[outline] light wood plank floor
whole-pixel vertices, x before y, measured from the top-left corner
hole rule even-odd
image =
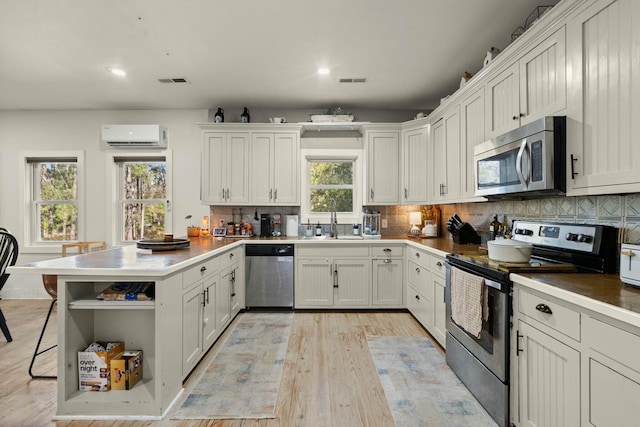
[[[56,406],[56,380],[32,380],[28,374],[28,366],[50,302],[45,300],[1,300],[0,305],[8,321],[14,340],[10,344],[0,337],[0,426],[112,427],[127,426],[192,427],[214,426],[218,427],[335,426],[394,426],[393,421],[364,336],[430,336],[410,314],[401,312],[295,312],[275,418],[266,420],[170,420],[170,416],[164,421],[52,421]],[[214,346],[184,385],[186,397],[235,326],[236,319]],[[56,350],[38,358],[34,372],[44,374],[55,374]],[[45,337],[45,345],[55,343],[55,327],[50,327]]]

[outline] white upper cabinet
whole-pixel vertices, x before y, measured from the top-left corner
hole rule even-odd
[[[638,115],[640,111],[640,38],[640,3],[636,0],[600,0],[585,4],[568,22],[568,51],[570,55],[570,79],[567,130],[567,194],[572,195],[623,193],[640,191],[640,151],[637,140],[640,130]]]
[[[520,59],[488,81],[485,88],[486,104],[486,139],[493,138],[543,116],[556,114],[566,108],[566,56],[565,27],[563,26],[525,54]]]
[[[248,176],[248,162],[250,135],[248,132],[237,133],[217,132],[204,132],[201,197],[203,202],[211,204],[220,204],[224,203],[235,204],[247,203],[249,199]]]
[[[430,203],[438,203],[460,199],[461,176],[460,167],[461,160],[460,141],[460,120],[459,105],[455,105],[454,107],[444,113],[431,127],[431,157],[430,161],[431,171],[430,181],[431,191]]]
[[[252,133],[252,139],[250,151],[251,162],[250,167],[250,198],[252,203],[258,205],[299,205],[299,183],[300,179],[299,166],[299,146],[299,133],[294,132],[278,133],[260,133]]]
[[[475,199],[475,179],[474,146],[485,141],[485,110],[484,87],[482,86],[464,98],[461,103],[461,156],[460,161],[461,183],[461,193],[463,199]],[[478,201],[482,198],[476,198]]]
[[[402,133],[401,155],[402,161],[402,167],[401,202],[405,204],[419,204],[426,203],[428,198],[428,127],[425,123],[416,128],[404,129]]]
[[[370,131],[366,133],[367,154],[366,175],[367,181],[365,189],[365,204],[371,204],[388,205],[400,203],[399,192],[399,147],[399,131],[377,131]]]

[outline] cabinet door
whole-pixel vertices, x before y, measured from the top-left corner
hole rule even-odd
[[[221,271],[219,281],[219,285],[217,286],[217,290],[215,303],[216,323],[216,327],[221,330],[230,319],[230,300],[231,282],[232,272],[231,268],[226,268]]]
[[[485,141],[485,107],[484,88],[483,86],[462,101],[461,106],[461,161],[460,165],[461,173],[461,196],[466,199],[475,198],[475,176],[474,147],[479,144]]]
[[[441,120],[434,125],[433,130],[433,137],[432,156],[433,160],[432,191],[431,189],[432,202],[439,202],[456,199],[460,198],[460,181],[461,177],[460,166],[461,159],[460,154],[460,122],[459,107],[457,106],[453,109],[445,113]]]
[[[519,64],[515,63],[492,79],[485,85],[486,107],[486,125],[487,139],[493,138],[518,127],[520,122],[519,102]]]
[[[403,290],[404,286],[403,277],[403,261],[399,259],[373,259],[373,285],[372,304],[375,306],[380,306],[401,307],[403,304]]]
[[[640,174],[637,169],[640,162],[640,152],[637,148],[637,137],[640,133],[640,122],[637,118],[640,107],[640,63],[637,59],[640,55],[640,3],[634,0],[600,0],[591,4],[569,21],[567,29],[567,50],[570,56],[570,74],[567,131],[567,171],[568,195],[605,194],[640,191]]]
[[[368,148],[367,179],[368,185],[366,198],[368,203],[383,204],[399,204],[399,139],[398,132],[372,132],[368,134]]]
[[[203,350],[205,351],[213,344],[218,335],[219,328],[218,330],[216,323],[216,298],[218,275],[215,274],[205,280],[202,298],[203,298],[203,315],[202,324]]]
[[[203,350],[202,333],[203,329],[202,314],[203,293],[201,284],[184,293],[182,304],[182,371],[183,375],[187,375],[196,364]]]
[[[401,201],[404,203],[425,203],[428,198],[428,169],[427,165],[428,159],[428,146],[427,142],[428,135],[426,126],[418,129],[404,131],[402,135],[402,152],[403,166],[402,170],[403,182],[401,190]]]
[[[518,343],[520,351],[518,357],[519,409],[520,421],[518,425],[535,427],[552,426],[572,427],[580,425],[580,356],[579,352],[522,321],[518,321],[518,328],[519,334]]]
[[[230,306],[231,318],[234,318],[237,313],[242,309],[241,294],[240,288],[242,287],[242,281],[241,274],[242,274],[239,263],[235,263],[232,268],[231,272],[230,283]]]
[[[334,305],[337,307],[349,307],[368,306],[370,303],[370,295],[371,283],[370,278],[371,264],[369,260],[341,260],[334,260]]]
[[[272,177],[273,173],[272,150],[274,135],[269,133],[260,133],[258,134],[253,134],[250,150],[250,169],[251,183],[250,187],[251,197],[251,202],[257,205],[268,205],[272,202],[273,194]]]
[[[226,190],[226,151],[225,147],[226,141],[226,134],[222,133],[218,133],[204,132],[204,140],[202,164],[202,184],[201,182],[202,192],[201,197],[202,201],[216,204],[225,202]]]
[[[229,133],[227,136],[227,145],[226,168],[228,195],[226,202],[234,204],[249,202],[249,175],[248,171],[249,159],[249,133]]]
[[[296,308],[328,307],[333,305],[333,293],[334,295],[333,281],[334,275],[332,263],[327,259],[299,259],[296,264],[295,281],[295,304]]]
[[[433,325],[432,314],[433,316],[432,306],[429,300],[411,285],[407,286],[407,308],[425,329],[430,330]]]
[[[273,146],[273,202],[277,204],[295,205],[299,204],[300,159],[298,134],[294,133],[289,133],[285,134],[276,134]]]
[[[434,315],[434,327],[430,332],[443,347],[446,347],[446,326],[445,301],[444,297],[445,293],[445,280],[438,275],[432,274],[432,280],[434,284],[434,295],[433,299]]]
[[[519,60],[520,94],[520,125],[524,124],[545,116],[555,115],[566,108],[566,56],[565,27],[562,27]]]

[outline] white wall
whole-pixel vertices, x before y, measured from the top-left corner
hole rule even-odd
[[[174,234],[179,235],[187,224],[183,217],[190,213],[196,218],[209,214],[209,207],[200,203],[201,130],[195,123],[208,121],[208,109],[196,110],[92,110],[70,111],[0,111],[0,226],[9,229],[20,239],[21,234],[18,230],[19,201],[24,189],[18,186],[18,151],[57,150],[85,150],[87,230],[85,240],[108,241],[108,226],[106,222],[107,204],[106,189],[107,167],[106,153],[100,144],[100,130],[102,124],[160,124],[169,130],[169,147],[173,153],[173,222]],[[49,298],[45,292],[39,275],[14,275],[10,277],[0,295],[4,298]],[[51,258],[51,254],[20,254],[18,260],[20,264]]]

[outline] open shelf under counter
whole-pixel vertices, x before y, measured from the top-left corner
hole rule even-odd
[[[94,309],[103,310],[115,309],[118,310],[134,309],[138,310],[143,309],[155,309],[155,300],[137,301],[118,301],[108,300],[86,299],[82,299],[80,300],[75,300],[68,303],[68,308],[71,310],[96,310]]]

